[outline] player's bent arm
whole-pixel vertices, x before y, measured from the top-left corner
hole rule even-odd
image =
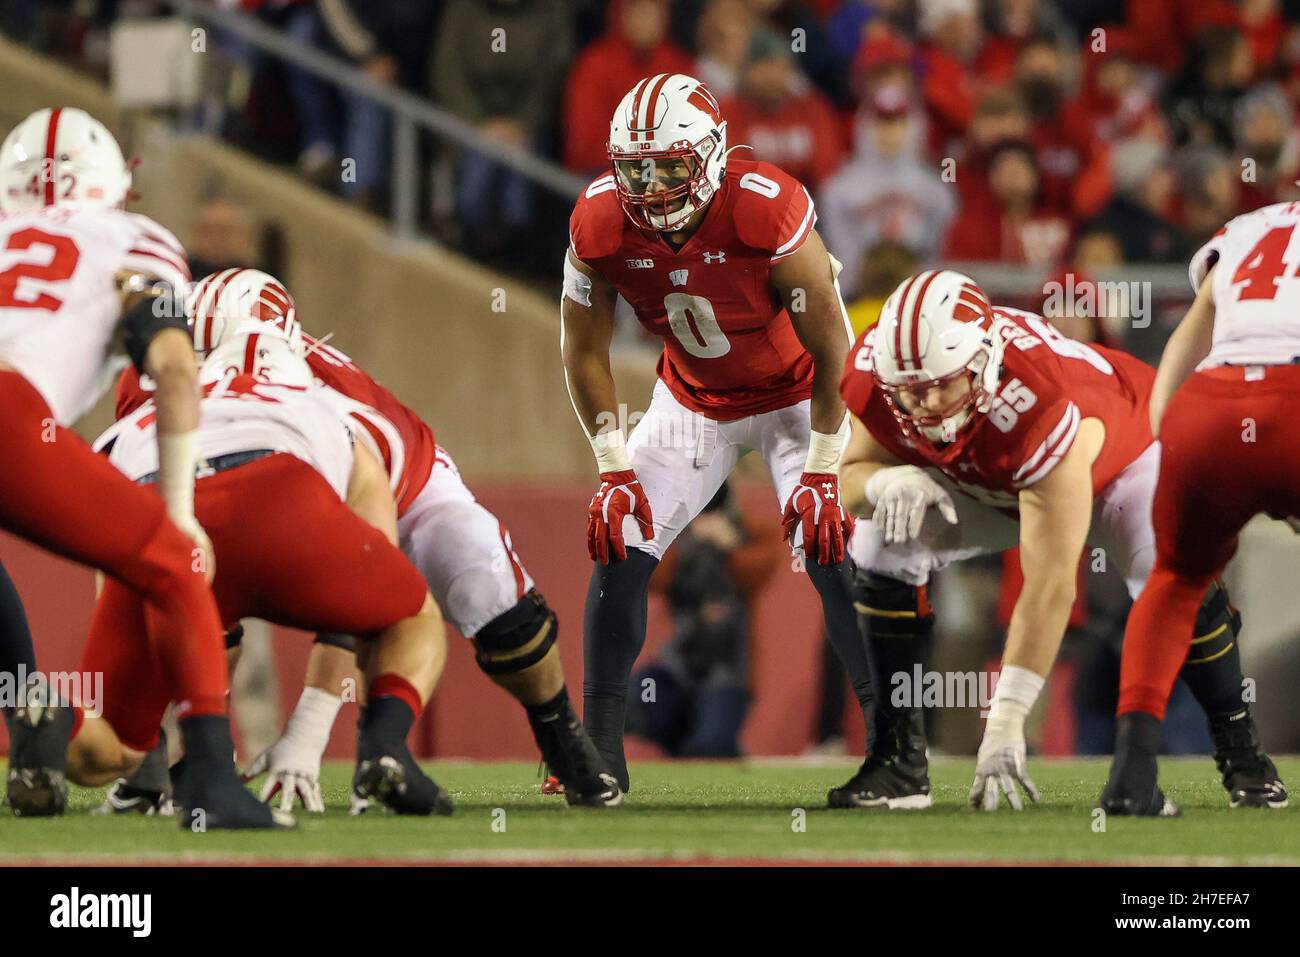
[[[390,543],[396,545],[398,541],[396,508],[386,472],[377,458],[361,442],[354,444],[354,459],[347,491],[347,504],[355,514],[383,533]]]
[[[840,469],[841,504],[852,513],[859,516],[870,517],[875,507],[866,494],[867,482],[881,469],[903,464],[874,438],[869,431],[855,415],[850,414],[851,431]]]
[[[1158,436],[1160,424],[1170,401],[1178,389],[1192,373],[1197,365],[1209,354],[1212,345],[1215,310],[1212,287],[1215,267],[1211,267],[1202,282],[1194,302],[1170,338],[1163,353],[1152,389],[1149,406],[1149,413],[1153,434]]]
[[[203,537],[194,515],[194,482],[198,451],[199,402],[197,364],[188,330],[181,326],[160,324],[151,300],[143,299],[129,307],[123,317],[127,325],[127,348],[138,368],[155,381],[154,401],[157,417],[157,439],[159,456],[158,485],[171,519],[186,533],[202,542]]]
[[[1024,669],[1045,679],[1059,650],[1076,595],[1079,556],[1089,531],[1093,502],[1091,468],[1104,442],[1105,430],[1099,419],[1083,419],[1074,443],[1058,465],[1039,482],[1019,493],[1020,557],[1025,581],[1012,615],[1002,665]]]
[[[614,311],[617,294],[614,287],[570,251],[566,252],[564,286],[561,302],[561,351],[566,383],[577,416],[589,438],[611,431],[610,424],[618,422],[616,390],[609,359],[609,354],[614,328]]]
[[[797,251],[773,265],[771,272],[772,282],[782,298],[797,336],[815,362],[811,407],[813,432],[837,436],[843,426],[845,411],[839,390],[839,383],[852,339],[835,279],[829,254],[817,232],[813,230]]]

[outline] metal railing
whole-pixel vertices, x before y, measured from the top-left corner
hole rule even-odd
[[[267,55],[309,73],[327,83],[373,101],[390,111],[392,119],[391,216],[394,234],[402,239],[414,237],[418,232],[420,167],[418,133],[421,129],[488,156],[545,189],[567,199],[575,199],[587,182],[556,164],[527,151],[509,148],[483,135],[473,124],[409,91],[373,80],[362,70],[337,57],[305,45],[249,15],[219,8],[203,0],[168,0],[173,8],[182,16],[232,34]]]

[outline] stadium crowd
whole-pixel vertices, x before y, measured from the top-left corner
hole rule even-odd
[[[623,92],[642,76],[666,71],[698,74],[722,100],[731,144],[747,144],[812,187],[827,243],[846,265],[845,291],[851,298],[870,285],[876,256],[979,261],[1098,270],[1136,261],[1178,263],[1235,213],[1297,194],[1300,142],[1294,118],[1300,98],[1300,2],[1291,0],[635,0],[223,0],[359,67],[380,82],[400,85],[472,122],[496,142],[551,157],[583,177],[605,168],[606,121]],[[382,209],[389,172],[389,124],[383,110],[297,71],[280,69],[232,40],[218,46],[249,69],[251,80],[223,120],[226,133],[271,159],[295,160],[305,175]],[[433,149],[432,226],[475,255],[510,259],[543,219],[564,220],[564,208],[491,159],[441,143]],[[51,52],[94,61],[97,35],[118,16],[164,11],[166,3],[126,0],[41,2],[2,0],[3,27]],[[339,182],[339,157],[356,159],[356,180]]]

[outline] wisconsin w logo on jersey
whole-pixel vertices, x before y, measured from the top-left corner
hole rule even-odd
[[[683,287],[686,285],[689,271],[686,269],[670,270],[669,278],[672,285],[676,287]]]

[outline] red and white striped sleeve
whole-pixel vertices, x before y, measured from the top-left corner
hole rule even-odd
[[[778,235],[780,240],[771,257],[770,262],[776,262],[797,252],[813,231],[816,221],[816,213],[813,200],[805,187],[799,183],[797,192],[787,207]]]
[[[125,253],[122,268],[146,277],[167,282],[178,292],[185,292],[191,279],[186,252],[172,233],[146,217],[133,214],[132,221],[134,227],[128,248]]]
[[[1045,417],[1045,421],[1054,423],[1050,431],[1034,449],[1012,476],[1012,483],[1016,489],[1028,488],[1040,481],[1052,471],[1070,449],[1077,434],[1082,416],[1077,405],[1072,401],[1067,403],[1059,416]]]

